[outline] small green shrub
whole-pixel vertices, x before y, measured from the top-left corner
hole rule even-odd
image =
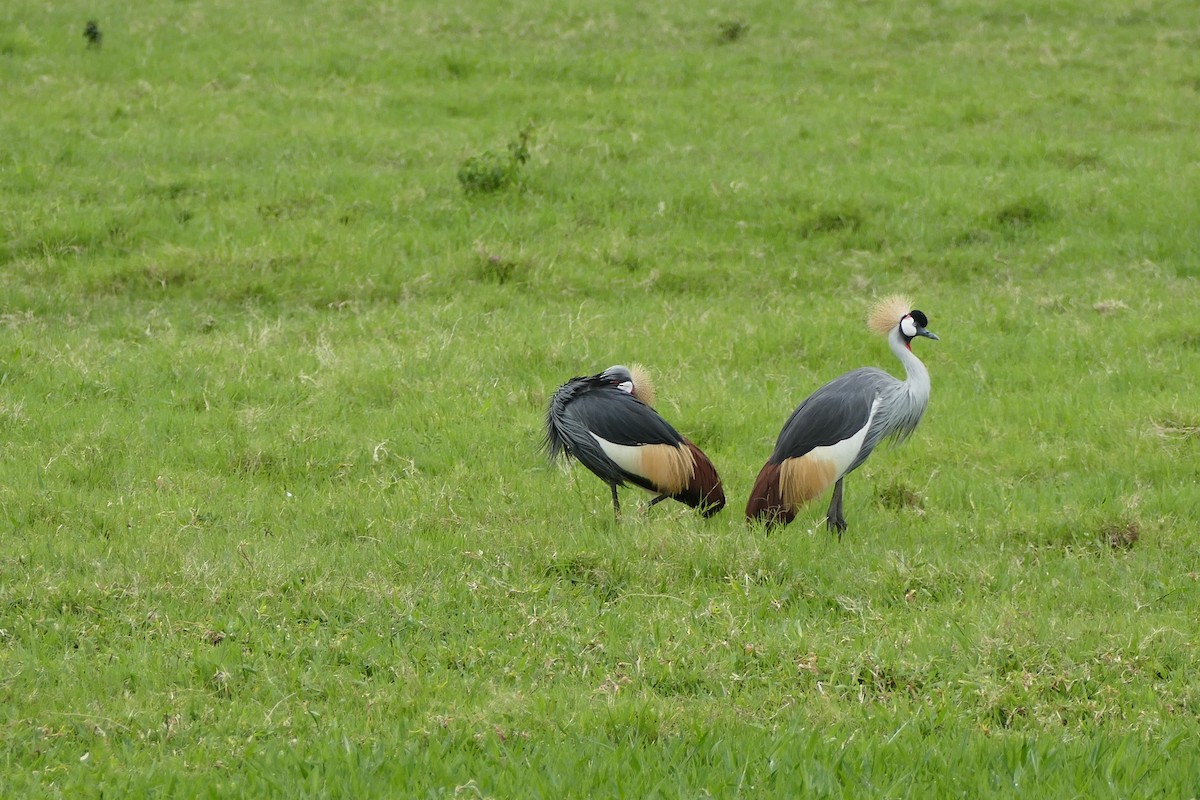
[[[533,125],[529,124],[520,130],[515,138],[508,143],[504,151],[488,150],[468,158],[461,164],[457,174],[458,180],[467,194],[493,193],[504,189],[518,182],[523,166],[528,162],[530,155],[530,145],[533,134]]]

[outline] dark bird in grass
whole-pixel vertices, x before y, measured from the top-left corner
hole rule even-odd
[[[94,20],[89,20],[85,27],[84,36],[87,41],[87,48],[101,48],[103,35],[99,28],[98,23]]]
[[[711,461],[698,447],[681,435],[653,409],[653,387],[644,370],[617,365],[593,376],[572,378],[554,393],[547,415],[545,447],[552,461],[563,455],[573,457],[610,486],[615,515],[621,516],[617,488],[631,483],[654,494],[650,506],[670,497],[698,510],[707,518],[724,508],[725,499],[721,481]]]
[[[751,492],[746,511],[748,520],[763,520],[768,528],[792,522],[801,507],[834,486],[826,518],[827,528],[840,536],[848,528],[843,512],[843,482],[846,475],[861,465],[883,439],[891,437],[898,443],[914,432],[926,409],[930,393],[929,371],[910,349],[916,337],[939,338],[927,329],[927,316],[902,297],[890,297],[879,302],[868,315],[867,324],[872,331],[887,338],[890,348],[904,366],[907,378],[901,382],[883,370],[867,367],[848,372],[819,388],[799,405],[784,425],[771,455],[761,470]]]

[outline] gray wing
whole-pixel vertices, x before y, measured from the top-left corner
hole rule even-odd
[[[864,427],[870,417],[872,403],[894,378],[883,371],[873,368],[862,368],[842,375],[818,389],[801,403],[784,425],[770,459],[773,464],[805,455],[816,447],[829,446],[852,436]],[[863,451],[870,452],[865,445]]]

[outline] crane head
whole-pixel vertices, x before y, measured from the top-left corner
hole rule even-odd
[[[928,324],[928,320],[925,314],[919,310],[914,309],[903,317],[900,322],[900,332],[904,337],[906,342],[910,342],[914,337],[921,336],[935,340],[939,340],[937,336],[926,328]]]
[[[641,365],[635,364],[630,367],[622,365],[615,365],[602,372],[599,377],[646,404],[653,406],[655,398],[654,386],[647,371]]]
[[[867,322],[869,329],[881,336],[888,336],[899,326],[901,336],[906,344],[916,337],[921,336],[937,340],[938,336],[927,330],[928,320],[924,313],[914,308],[910,300],[904,296],[894,295],[885,298],[877,302],[868,313]]]

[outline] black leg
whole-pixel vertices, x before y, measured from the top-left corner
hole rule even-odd
[[[614,513],[616,519],[620,519],[620,509],[616,484],[610,484]]]
[[[660,494],[650,501],[647,508],[652,507],[658,503],[669,498],[669,496],[664,494]]]
[[[827,515],[827,528],[832,532],[836,532],[840,541],[844,532],[847,528],[847,524],[843,514],[843,479],[839,479],[835,484]]]

